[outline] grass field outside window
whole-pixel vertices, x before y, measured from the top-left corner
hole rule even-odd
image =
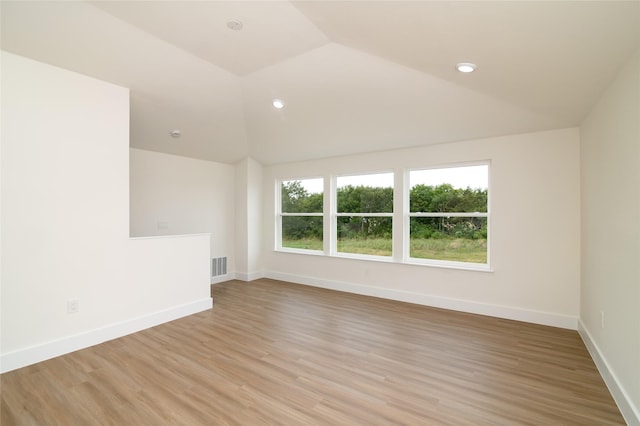
[[[412,257],[424,259],[478,263],[487,263],[487,239],[481,239],[474,240],[463,238],[443,238],[437,239],[411,238],[410,247]],[[357,254],[385,256],[392,256],[392,243],[390,239],[379,238],[377,239],[346,239],[338,240],[338,246],[344,249],[341,251]],[[323,243],[320,239],[299,239],[283,240],[283,246],[296,249],[323,250]]]

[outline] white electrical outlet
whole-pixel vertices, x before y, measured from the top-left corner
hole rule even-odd
[[[69,314],[78,313],[79,311],[79,300],[77,299],[69,299],[67,303],[67,313]]]

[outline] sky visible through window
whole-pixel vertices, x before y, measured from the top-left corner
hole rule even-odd
[[[394,187],[394,177],[393,173],[379,173],[377,174],[373,174],[349,176],[338,176],[337,187],[340,188],[351,185],[355,187],[359,186],[382,187]]]
[[[410,187],[420,184],[424,184],[428,186],[436,186],[445,183],[451,184],[455,188],[488,189],[488,165],[478,165],[476,166],[467,166],[420,170],[411,171],[410,176]]]
[[[449,182],[455,188],[488,189],[488,165],[477,165],[475,166],[465,166],[427,169],[423,170],[413,170],[410,174],[410,187],[420,184],[434,186]],[[347,185],[351,185],[355,186],[362,185],[382,187],[393,187],[393,173],[380,173],[373,174],[350,176],[339,176],[338,186],[342,187]],[[301,179],[303,187],[310,193],[319,193],[323,191],[323,178]]]

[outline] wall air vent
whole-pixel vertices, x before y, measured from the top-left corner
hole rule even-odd
[[[227,256],[224,257],[212,258],[211,263],[211,277],[215,277],[227,274]]]

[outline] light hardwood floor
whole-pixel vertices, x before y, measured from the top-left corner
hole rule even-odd
[[[249,283],[234,281],[212,286],[214,309],[47,361],[1,375],[2,425],[266,425],[619,425],[625,423],[577,332],[426,307],[262,279]]]

